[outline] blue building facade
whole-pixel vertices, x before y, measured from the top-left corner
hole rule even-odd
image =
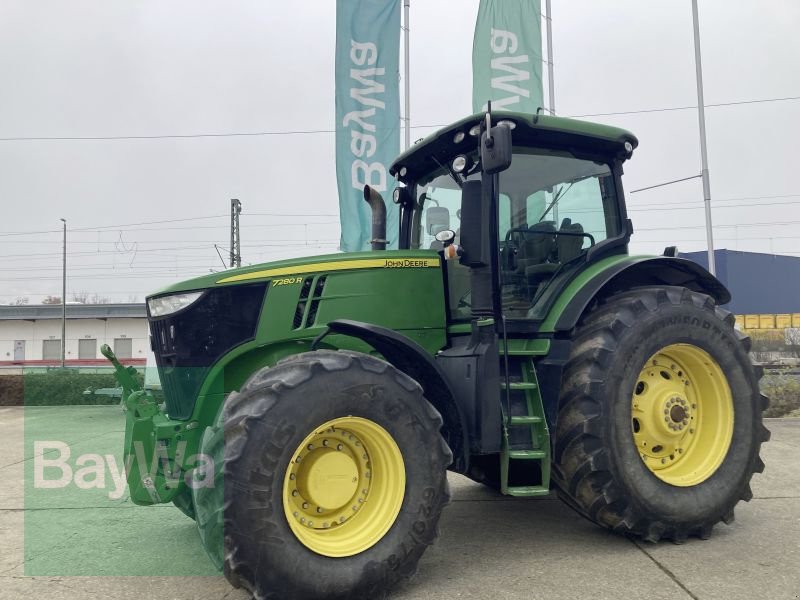
[[[731,292],[732,300],[725,308],[737,314],[786,313],[800,313],[800,257],[767,254],[720,249],[715,251],[716,275]],[[695,252],[681,253],[679,257],[689,259],[708,269],[708,252]]]

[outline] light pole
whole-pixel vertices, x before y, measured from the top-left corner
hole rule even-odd
[[[693,27],[698,105],[698,111],[701,157],[701,173],[704,198],[709,270],[711,274],[715,276],[715,261],[712,222],[710,186],[707,153],[703,86],[699,26],[697,0],[692,0]]]
[[[406,151],[410,146],[411,134],[410,129],[411,125],[410,108],[410,50],[409,46],[410,40],[409,17],[410,13],[410,0],[404,0],[404,19],[403,23],[404,37],[404,89],[405,135],[405,144],[404,144]]]
[[[66,219],[62,218],[60,219],[63,223],[63,243],[62,266],[62,325],[61,348],[61,365],[62,369],[65,368],[66,327]]]

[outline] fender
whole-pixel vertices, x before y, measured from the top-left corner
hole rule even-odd
[[[690,260],[671,257],[639,257],[617,256],[605,258],[606,264],[601,266],[596,264],[593,272],[579,274],[561,293],[550,313],[540,327],[539,332],[553,335],[550,353],[537,363],[537,372],[546,416],[552,431],[555,431],[563,370],[569,359],[572,343],[570,337],[564,334],[573,330],[592,301],[630,288],[657,285],[681,286],[712,296],[719,305],[730,301],[731,295],[725,286],[704,268]]]
[[[441,414],[444,420],[443,434],[454,455],[454,461],[450,468],[458,472],[467,472],[469,455],[468,457],[466,438],[467,427],[464,413],[460,409],[445,376],[431,355],[421,346],[412,340],[394,330],[364,322],[342,319],[329,322],[326,329],[312,343],[311,350],[315,349],[321,340],[329,334],[338,334],[358,338],[373,347],[388,362],[418,382],[422,387],[426,398]]]
[[[672,257],[660,256],[656,257],[633,257],[613,264],[597,273],[576,290],[571,290],[571,284],[561,294],[574,294],[561,312],[556,317],[549,315],[546,322],[556,321],[553,327],[554,332],[570,331],[575,327],[589,305],[595,298],[604,297],[618,291],[639,287],[656,285],[679,286],[711,296],[719,304],[725,304],[731,300],[730,292],[721,282],[703,267],[690,260]]]

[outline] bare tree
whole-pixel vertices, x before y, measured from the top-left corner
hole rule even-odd
[[[42,304],[48,304],[53,305],[58,304],[62,304],[62,299],[60,298],[62,297],[49,295],[42,300]]]
[[[110,301],[108,297],[102,297],[98,294],[96,293],[91,296],[90,303],[93,304],[108,304]]]
[[[72,297],[72,301],[81,303],[85,304],[88,302],[89,296],[88,292],[84,291],[80,291],[82,292],[73,293]]]
[[[128,296],[128,303],[132,303],[131,304],[140,302],[139,301],[139,296],[136,294],[132,294]]]
[[[796,358],[800,358],[800,328],[787,328],[784,330],[785,342],[789,349]]]
[[[17,297],[12,303],[12,305],[21,306],[30,304],[29,303],[29,298],[26,296],[20,296],[22,297]]]

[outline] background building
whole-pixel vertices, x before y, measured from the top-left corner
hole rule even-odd
[[[100,353],[100,347],[107,343],[124,364],[145,365],[149,345],[145,304],[67,304],[65,363],[70,366],[103,366],[109,364]],[[61,365],[62,305],[24,305],[20,306],[0,306],[0,367],[41,366]]]
[[[752,314],[785,314],[800,313],[800,257],[727,250],[726,249],[715,250],[717,277],[725,284],[732,294],[732,300],[726,307],[737,315]],[[681,253],[679,257],[689,259],[707,268],[708,264],[708,256],[706,251]]]

